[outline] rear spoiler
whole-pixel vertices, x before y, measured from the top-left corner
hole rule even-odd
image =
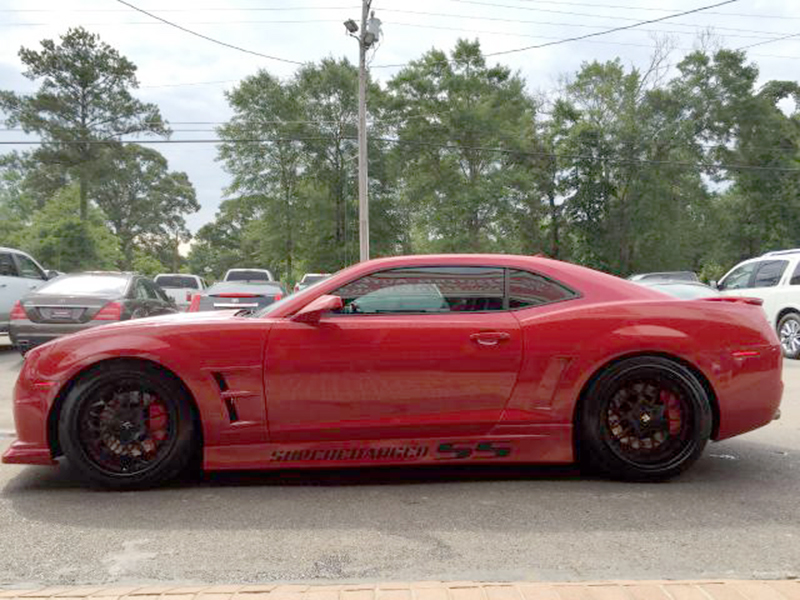
[[[750,297],[717,296],[717,297],[702,298],[703,301],[727,302],[734,303],[742,303],[752,305],[759,306],[763,305],[764,300],[760,298]]]

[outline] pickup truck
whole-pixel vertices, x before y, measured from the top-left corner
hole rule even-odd
[[[194,295],[206,289],[207,285],[203,278],[192,274],[170,273],[163,273],[156,276],[153,280],[172,298],[179,310],[186,311],[190,304]]]

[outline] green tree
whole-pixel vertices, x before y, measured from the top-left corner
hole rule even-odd
[[[169,172],[167,160],[157,151],[132,144],[110,151],[100,159],[104,166],[103,177],[99,179],[95,188],[94,198],[106,217],[111,230],[119,240],[122,253],[121,268],[130,269],[134,266],[134,249],[145,247],[153,249],[166,246],[172,249],[179,241],[188,241],[190,235],[185,223],[185,215],[200,209],[194,189],[185,172]]]
[[[103,269],[114,269],[121,256],[118,241],[106,226],[105,217],[100,209],[90,206],[86,220],[78,216],[80,194],[77,185],[70,185],[57,193],[45,207],[33,214],[30,225],[20,237],[20,247],[33,255],[48,268],[64,271]]]
[[[478,43],[460,40],[448,59],[444,52],[432,50],[397,74],[388,84],[399,119],[397,160],[405,165],[404,176],[411,208],[422,222],[429,238],[429,248],[437,250],[509,250],[519,248],[511,239],[512,213],[519,203],[526,201],[525,180],[517,168],[519,161],[515,154],[522,151],[533,121],[534,105],[524,89],[524,81],[504,66],[487,66]]]
[[[39,133],[44,143],[34,154],[37,161],[47,165],[57,165],[78,179],[80,187],[80,201],[79,212],[82,220],[88,218],[91,183],[98,175],[98,159],[106,148],[117,145],[119,136],[130,134],[146,134],[167,135],[169,131],[155,105],[141,102],[133,97],[130,90],[137,87],[136,66],[97,36],[80,27],[69,29],[57,45],[53,40],[41,41],[42,51],[22,48],[18,55],[27,69],[23,75],[32,80],[42,80],[39,89],[34,95],[20,95],[10,91],[0,91],[0,108],[7,113],[6,123],[10,126],[21,125],[25,131]]]

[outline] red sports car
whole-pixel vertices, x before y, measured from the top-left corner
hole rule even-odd
[[[426,464],[567,463],[579,460],[612,477],[635,480],[663,479],[676,475],[697,459],[709,439],[720,440],[763,426],[777,416],[782,392],[780,345],[757,300],[723,297],[685,301],[590,269],[543,258],[497,255],[440,255],[378,259],[347,268],[326,281],[253,313],[229,311],[171,315],[102,326],[31,349],[15,387],[14,408],[18,438],[3,456],[3,462],[51,465],[63,454],[88,481],[112,488],[148,487],[172,479],[197,455],[207,470]]]

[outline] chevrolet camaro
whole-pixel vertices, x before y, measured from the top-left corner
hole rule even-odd
[[[721,440],[764,426],[777,417],[782,393],[780,344],[757,299],[725,297],[684,300],[586,268],[545,258],[501,255],[435,255],[379,259],[357,264],[306,290],[284,298],[260,310],[184,313],[104,325],[45,344],[29,351],[14,390],[14,411],[17,437],[2,457],[5,463],[53,465],[64,455],[88,483],[120,489],[154,486],[174,478],[197,457],[205,470],[510,463],[579,463],[615,479],[662,480],[681,473],[698,458],[709,440]]]

